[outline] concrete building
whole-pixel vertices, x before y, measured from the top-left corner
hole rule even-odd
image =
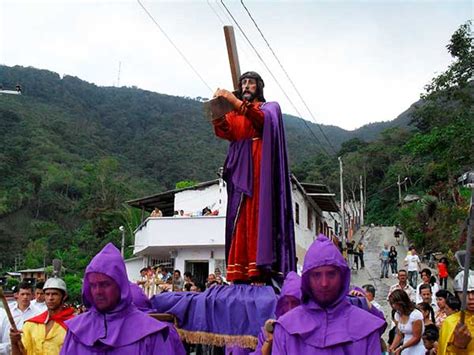
[[[163,265],[171,269],[177,269],[182,272],[189,271],[201,282],[205,280],[208,274],[219,268],[225,275],[225,218],[227,199],[225,183],[222,178],[198,184],[192,187],[172,190],[150,196],[128,201],[128,205],[142,209],[142,222],[134,232],[134,257],[125,261],[130,281],[138,279],[140,269],[146,266]],[[307,249],[318,233],[323,232],[331,237],[336,235],[338,222],[333,217],[339,210],[333,195],[324,184],[301,184],[292,175],[292,196],[295,227],[296,251],[300,270]],[[162,211],[164,217],[146,217],[156,207]],[[205,207],[212,211],[212,215],[203,215],[202,212]],[[176,216],[174,211],[182,211],[183,215]]]

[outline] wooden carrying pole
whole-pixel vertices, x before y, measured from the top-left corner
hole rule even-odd
[[[232,78],[234,90],[239,90],[239,78],[241,74],[236,42],[234,32],[233,26],[224,26],[224,31],[227,49]]]

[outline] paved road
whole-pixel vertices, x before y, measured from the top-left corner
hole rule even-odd
[[[396,246],[398,254],[398,266],[403,268],[403,262],[407,253],[407,245],[401,245],[397,246],[393,234],[396,227],[374,227],[368,229],[363,239],[363,243],[365,246],[365,251],[364,255],[365,267],[364,269],[352,272],[352,276],[351,283],[356,286],[360,286],[369,283],[375,286],[376,290],[375,300],[383,307],[387,321],[389,321],[391,309],[387,301],[387,297],[390,286],[398,282],[397,278],[391,275],[391,270],[389,270],[389,278],[380,279],[381,268],[380,265],[379,254],[385,242],[390,246]],[[358,241],[361,234],[355,235],[355,240]]]

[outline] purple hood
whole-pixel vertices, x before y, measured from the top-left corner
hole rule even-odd
[[[119,251],[112,243],[108,243],[91,261],[85,272],[82,294],[84,303],[89,311],[78,316],[67,322],[70,331],[79,342],[87,346],[94,346],[102,344],[112,347],[118,347],[128,345],[138,341],[147,336],[167,328],[167,324],[159,322],[139,311],[132,302],[132,295],[123,259]],[[112,278],[120,288],[121,298],[118,305],[111,312],[101,313],[94,307],[88,279],[88,273],[102,273]]]
[[[322,234],[320,234],[316,240],[310,247],[306,253],[303,266],[302,281],[302,299],[303,303],[307,303],[312,299],[312,295],[309,284],[309,272],[313,269],[322,266],[336,266],[342,272],[342,286],[338,298],[329,307],[333,307],[344,300],[349,291],[351,274],[350,270],[344,258],[332,241]]]
[[[345,298],[349,290],[351,274],[346,262],[337,248],[328,238],[321,234],[310,247],[305,257],[302,278],[302,305],[295,308],[278,319],[278,323],[291,335],[300,337],[302,341],[310,346],[324,349],[329,347],[361,340],[384,326],[384,321],[368,312],[350,304]],[[329,265],[338,267],[342,273],[343,284],[336,300],[326,307],[319,305],[312,297],[309,285],[309,271],[316,267]]]
[[[288,297],[292,297],[300,301],[301,299],[301,278],[295,271],[289,272],[284,281],[282,288],[281,293],[277,302],[275,313],[276,317],[278,318],[285,313],[284,305],[283,304],[283,300]]]

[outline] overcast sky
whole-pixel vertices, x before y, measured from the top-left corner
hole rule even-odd
[[[336,125],[346,129],[354,129],[367,123],[393,119],[417,100],[424,87],[436,73],[444,71],[451,60],[445,48],[453,32],[463,23],[473,17],[473,1],[247,1],[246,4],[319,123]],[[117,85],[118,68],[121,61],[120,86],[134,86],[157,92],[180,96],[211,97],[211,92],[179,55],[135,0],[70,0],[52,1],[0,0],[0,64],[31,66],[77,77],[101,86]],[[231,24],[219,0],[157,1],[141,1],[212,89],[222,87],[231,88],[231,80],[221,21]],[[239,1],[226,0],[226,4],[305,119],[313,120],[268,50]],[[240,34],[236,33],[242,71],[257,70],[266,82],[265,97],[270,101],[279,101],[285,113],[298,114]]]

